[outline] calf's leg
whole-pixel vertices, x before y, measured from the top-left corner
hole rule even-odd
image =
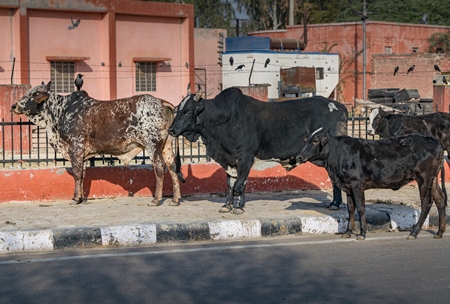
[[[347,208],[349,216],[348,220],[347,231],[340,237],[345,238],[350,238],[352,233],[354,229],[354,223],[355,219],[354,218],[355,210],[355,206],[354,199],[352,194],[347,193]]]
[[[357,240],[364,240],[366,236],[366,233],[368,229],[366,218],[365,205],[365,198],[364,191],[359,184],[356,189],[353,190],[356,208],[360,217],[360,233],[357,237]]]
[[[439,228],[437,234],[433,237],[437,239],[438,239],[442,238],[444,231],[445,233],[446,227],[446,201],[444,191],[438,186],[437,177],[433,183],[432,196],[438,210],[439,222]]]
[[[417,223],[414,225],[410,235],[406,238],[411,240],[416,239],[418,234],[420,231],[424,223],[426,218],[428,215],[432,205],[432,190],[433,184],[432,186],[433,181],[428,180],[422,181],[419,178],[417,181],[419,186],[419,190],[421,202],[421,211],[420,216]]]

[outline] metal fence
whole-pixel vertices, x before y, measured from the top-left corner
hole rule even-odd
[[[69,161],[63,158],[61,154],[56,151],[49,145],[49,141],[45,129],[37,126],[27,121],[7,121],[3,118],[0,123],[1,140],[0,155],[0,168],[15,169],[34,167],[67,167],[71,166]],[[370,108],[365,106],[364,110],[357,112],[354,107],[349,111],[348,126],[348,135],[356,138],[375,139],[379,137],[367,134],[367,130],[369,119],[368,117]],[[192,143],[181,137],[178,140],[180,155],[183,163],[189,163],[208,162],[212,160],[206,154],[206,150],[203,144],[199,142]],[[121,161],[116,157],[109,155],[102,155],[92,158],[88,162],[89,166],[107,166],[120,165]],[[131,163],[136,165],[152,163],[145,151],[136,156]],[[408,114],[415,115],[420,115],[425,113],[420,111],[416,112],[412,111]]]

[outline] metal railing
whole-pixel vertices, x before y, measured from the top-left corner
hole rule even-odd
[[[71,166],[69,161],[51,147],[45,129],[39,127],[27,121],[7,121],[3,118],[0,123],[1,142],[0,153],[0,168],[15,169],[34,167],[66,167]],[[348,124],[348,130],[347,134],[352,137],[370,139],[377,139],[380,137],[367,134],[367,129],[369,121],[368,117],[370,109],[369,107],[363,107],[359,114],[354,107],[349,111]],[[189,163],[208,162],[212,160],[206,155],[205,146],[200,142],[191,143],[183,137],[178,137],[180,156],[183,163]],[[99,155],[88,160],[89,166],[107,166],[120,165],[121,161],[116,157],[109,155]],[[131,165],[150,164],[151,160],[144,150],[132,160]],[[416,112],[410,112],[411,115],[420,115],[425,113],[420,110]]]

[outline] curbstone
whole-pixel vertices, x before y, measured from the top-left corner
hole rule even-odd
[[[320,234],[329,233],[335,234],[345,232],[347,228],[348,218],[347,212],[342,211],[332,215],[291,217],[293,218],[238,220],[225,220],[221,221],[175,224],[171,223],[145,224],[83,228],[32,230],[28,231],[0,232],[0,253],[49,251],[67,248],[82,248],[149,245],[157,243],[214,240],[229,240],[247,238],[253,238],[290,235],[298,235],[304,233]],[[367,221],[371,232],[379,231],[388,232],[396,229],[403,230],[410,229],[416,222],[420,213],[417,209],[405,208],[399,209],[381,208],[367,211]],[[427,219],[424,227],[437,220],[433,214]],[[359,230],[359,216],[355,220]]]

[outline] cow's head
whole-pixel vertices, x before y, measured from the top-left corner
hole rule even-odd
[[[328,159],[329,152],[329,148],[328,144],[330,135],[325,129],[319,128],[310,135],[305,136],[304,140],[305,144],[301,152],[297,157],[298,161],[302,163],[309,161],[310,162],[318,162],[322,163]]]
[[[40,114],[44,102],[49,98],[49,93],[51,84],[50,80],[46,85],[43,83],[39,86],[34,87],[25,94],[17,103],[13,104],[11,109],[13,113],[18,114],[23,114],[28,117]]]
[[[189,141],[197,141],[200,135],[198,132],[200,126],[202,122],[202,114],[205,108],[205,106],[202,97],[202,92],[200,91],[196,94],[190,94],[184,98],[181,102],[177,107],[176,115],[169,129],[169,133],[173,136],[178,136],[182,135],[186,137]]]
[[[378,108],[374,108],[369,115],[369,122],[367,126],[367,134],[372,135],[379,134],[379,129],[380,129],[385,112],[380,107]]]

